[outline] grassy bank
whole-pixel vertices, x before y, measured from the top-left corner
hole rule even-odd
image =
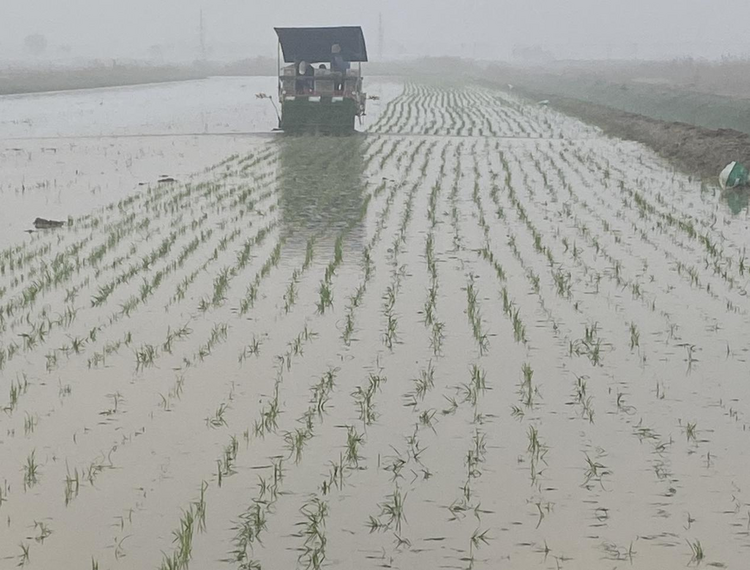
[[[616,68],[593,72],[571,69],[537,72],[495,67],[489,75],[504,78],[508,82],[549,97],[564,97],[610,107],[619,111],[638,114],[663,121],[680,122],[711,129],[732,129],[750,134],[750,99],[726,95],[722,83],[717,83],[715,92],[708,92],[709,85],[687,83],[654,77],[637,77],[633,71],[623,71],[623,76],[617,76]]]

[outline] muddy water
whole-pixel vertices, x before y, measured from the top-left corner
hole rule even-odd
[[[0,414],[0,561],[35,568],[316,568],[499,568],[677,568],[698,564],[741,569],[750,552],[748,491],[747,278],[746,219],[735,217],[716,193],[676,173],[641,146],[609,138],[573,119],[495,91],[384,83],[365,138],[271,139],[241,145],[214,166],[183,181],[120,194],[75,214],[73,224],[59,232],[9,239],[0,259],[2,313]]]

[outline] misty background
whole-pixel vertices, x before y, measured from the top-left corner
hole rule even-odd
[[[467,0],[462,2],[435,0],[327,0],[318,4],[305,1],[264,2],[249,0],[0,0],[0,64],[15,65],[81,64],[93,60],[134,60],[161,63],[181,63],[204,59],[223,61],[276,55],[275,26],[363,25],[371,59],[404,59],[420,56],[447,56],[538,63],[569,59],[667,59],[685,57],[716,59],[750,58],[750,3],[746,0]]]

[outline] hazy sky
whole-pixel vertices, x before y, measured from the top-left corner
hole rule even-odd
[[[515,45],[540,45],[560,57],[672,57],[680,54],[716,58],[723,54],[750,55],[750,0],[374,0],[323,0],[317,3],[307,0],[0,0],[0,60],[21,56],[24,36],[34,33],[44,34],[50,42],[47,57],[58,57],[60,45],[71,45],[73,55],[108,57],[145,57],[148,47],[156,44],[167,46],[166,57],[181,56],[189,59],[198,55],[198,27],[200,9],[204,11],[208,44],[221,56],[236,51],[247,56],[275,54],[273,25],[320,25],[359,24],[364,27],[371,56],[378,55],[378,16],[382,13],[385,30],[384,55],[456,55],[498,58],[509,57]],[[730,31],[737,22],[741,23],[737,32]]]

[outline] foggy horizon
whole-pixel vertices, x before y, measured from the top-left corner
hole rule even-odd
[[[550,59],[668,59],[687,57],[711,59],[750,57],[750,42],[727,32],[726,14],[731,14],[732,21],[750,18],[750,5],[736,0],[724,0],[718,3],[668,0],[653,2],[638,0],[626,4],[577,0],[564,3],[536,0],[518,6],[519,2],[480,0],[469,3],[440,3],[414,0],[405,8],[394,0],[367,3],[336,0],[325,3],[326,9],[318,12],[298,0],[289,1],[282,6],[262,7],[237,0],[173,0],[117,2],[112,1],[72,0],[63,4],[49,0],[34,0],[22,4],[5,0],[4,17],[0,22],[0,62],[47,63],[111,58],[176,62],[201,59],[200,15],[203,11],[206,58],[221,60],[275,56],[274,26],[360,25],[364,28],[371,60],[429,56],[453,56],[489,60],[512,60],[519,49],[532,49]],[[35,57],[24,46],[24,38],[37,33],[46,37],[47,47]],[[382,14],[383,41],[381,46],[379,20]]]

